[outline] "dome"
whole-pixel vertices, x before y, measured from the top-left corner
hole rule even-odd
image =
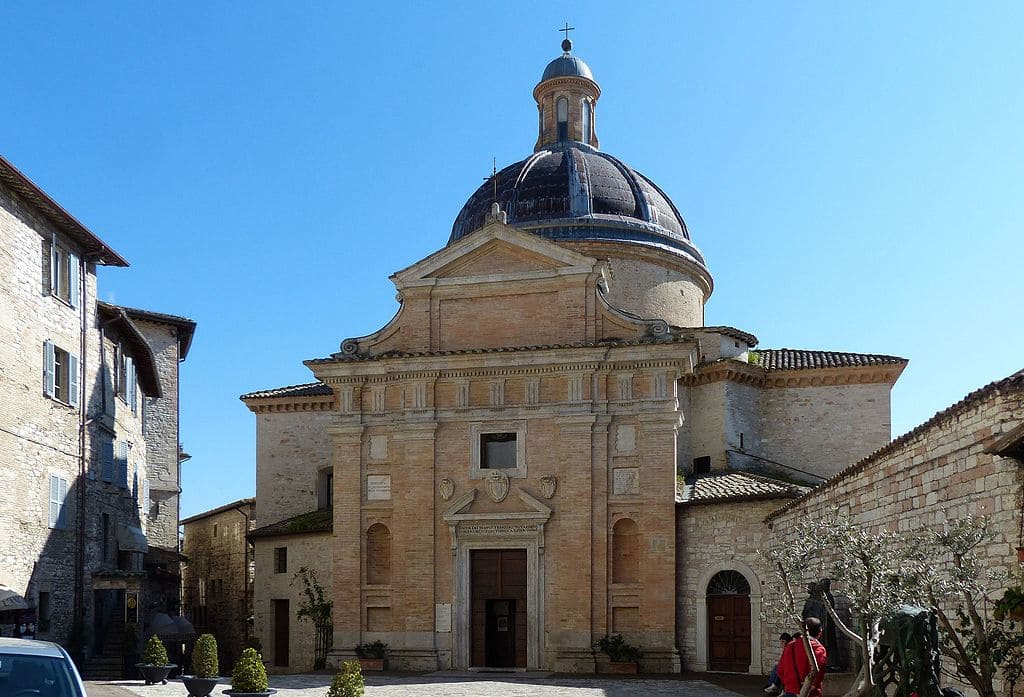
[[[545,69],[541,78],[541,82],[557,77],[573,76],[585,78],[594,81],[592,72],[588,65],[581,59],[568,53],[565,53],[550,62]]]
[[[548,145],[528,157],[497,172],[497,197],[493,178],[488,180],[468,200],[456,218],[448,244],[452,244],[485,224],[495,199],[508,216],[508,224],[554,241],[597,241],[620,242],[664,249],[686,257],[704,267],[704,259],[692,242],[683,219],[670,199],[649,179],[613,156],[575,141]]]

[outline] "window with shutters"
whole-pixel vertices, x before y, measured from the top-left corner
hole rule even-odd
[[[128,477],[128,463],[131,444],[126,441],[118,441],[117,446],[116,468],[117,474],[117,483],[120,488],[127,489],[129,484]]]
[[[101,477],[104,482],[114,482],[114,476],[115,466],[114,447],[114,442],[103,442],[101,454],[102,470]]]
[[[148,478],[143,478],[142,515],[147,518],[150,514],[151,504],[151,498],[150,483]]]
[[[118,356],[117,365],[117,395],[130,407],[133,412],[137,412],[138,406],[138,395],[137,374],[133,359],[119,346],[117,352]]]
[[[57,475],[50,475],[49,482],[49,528],[64,529],[67,525],[67,512],[66,508],[67,488],[67,480]]]
[[[77,307],[80,270],[79,257],[68,249],[54,240],[51,245],[49,272],[49,284],[51,295],[67,303],[73,307]]]
[[[44,341],[44,395],[71,406],[79,406],[79,361],[78,357],[48,341]]]

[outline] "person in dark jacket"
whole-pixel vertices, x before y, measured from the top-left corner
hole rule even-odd
[[[811,665],[802,639],[795,639],[787,644],[784,649],[778,665],[778,676],[782,683],[784,697],[797,697],[807,676],[816,668],[816,671],[808,697],[821,697],[823,680],[827,663],[827,651],[818,639],[822,629],[820,620],[814,617],[809,617],[803,622],[816,666]]]

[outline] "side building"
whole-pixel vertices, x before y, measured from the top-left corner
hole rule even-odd
[[[255,498],[244,498],[182,520],[184,534],[182,550],[186,559],[182,571],[182,615],[189,619],[198,633],[212,633],[217,639],[220,664],[224,670],[232,666],[248,643],[251,635],[253,578],[254,568],[250,542],[247,538],[255,523]]]
[[[177,612],[179,600],[178,501],[180,490],[180,457],[178,423],[179,363],[186,358],[196,325],[189,319],[98,302],[97,266],[127,267],[128,263],[6,160],[0,157],[0,536],[7,542],[0,554],[0,582],[5,588],[0,624],[2,634],[31,635],[68,645],[90,674],[119,676],[123,654],[132,652],[131,641],[157,612]]]

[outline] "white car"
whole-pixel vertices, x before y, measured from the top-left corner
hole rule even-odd
[[[49,642],[11,638],[0,638],[0,697],[86,697],[84,685],[75,666],[68,653],[61,646]]]

